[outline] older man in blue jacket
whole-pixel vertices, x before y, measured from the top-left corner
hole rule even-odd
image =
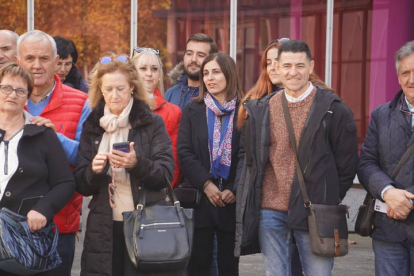
[[[378,106],[373,112],[366,139],[361,151],[361,156],[358,169],[358,177],[365,188],[376,200],[376,210],[372,235],[375,260],[376,275],[414,275],[414,244],[413,235],[414,227],[412,223],[414,219],[413,205],[411,201],[414,197],[414,155],[410,156],[395,179],[391,179],[391,175],[405,151],[414,141],[414,116],[414,41],[410,41],[398,50],[395,57],[398,80],[402,89],[391,102]]]

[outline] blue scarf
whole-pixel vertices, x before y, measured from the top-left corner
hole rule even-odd
[[[208,142],[210,157],[211,169],[214,179],[218,179],[221,178],[227,180],[230,172],[231,163],[231,159],[233,124],[236,105],[236,98],[226,103],[222,107],[219,103],[210,93],[207,93],[204,98],[204,102],[206,105],[206,110],[208,133]],[[221,120],[222,116],[224,120]]]

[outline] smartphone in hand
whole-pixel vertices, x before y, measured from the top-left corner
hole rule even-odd
[[[127,142],[121,142],[117,143],[114,143],[113,145],[113,149],[116,150],[122,151],[126,153],[130,152],[129,151],[129,144],[131,143]]]

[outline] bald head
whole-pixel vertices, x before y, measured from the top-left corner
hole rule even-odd
[[[14,61],[14,57],[16,54],[17,45],[17,41],[19,37],[20,36],[11,31],[7,30],[0,30],[0,66],[8,62]]]

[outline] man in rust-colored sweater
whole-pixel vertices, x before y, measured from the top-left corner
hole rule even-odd
[[[304,205],[295,171],[296,157],[291,145],[282,107],[282,97],[286,97],[288,109],[291,115],[298,153],[298,159],[303,172],[310,200],[314,204],[338,205],[352,184],[356,171],[358,160],[358,145],[355,124],[352,113],[337,95],[309,82],[309,77],[315,67],[307,43],[293,40],[283,43],[279,48],[277,69],[285,89],[261,99],[250,101],[245,107],[249,114],[244,141],[246,163],[238,167],[238,193],[246,194],[245,199],[238,197],[237,217],[243,217],[243,231],[235,234],[243,236],[241,247],[242,252],[254,252],[258,238],[265,265],[266,275],[291,275],[291,240],[295,239],[305,275],[330,275],[333,267],[333,258],[314,256],[310,249],[310,239],[307,221],[307,211]]]

